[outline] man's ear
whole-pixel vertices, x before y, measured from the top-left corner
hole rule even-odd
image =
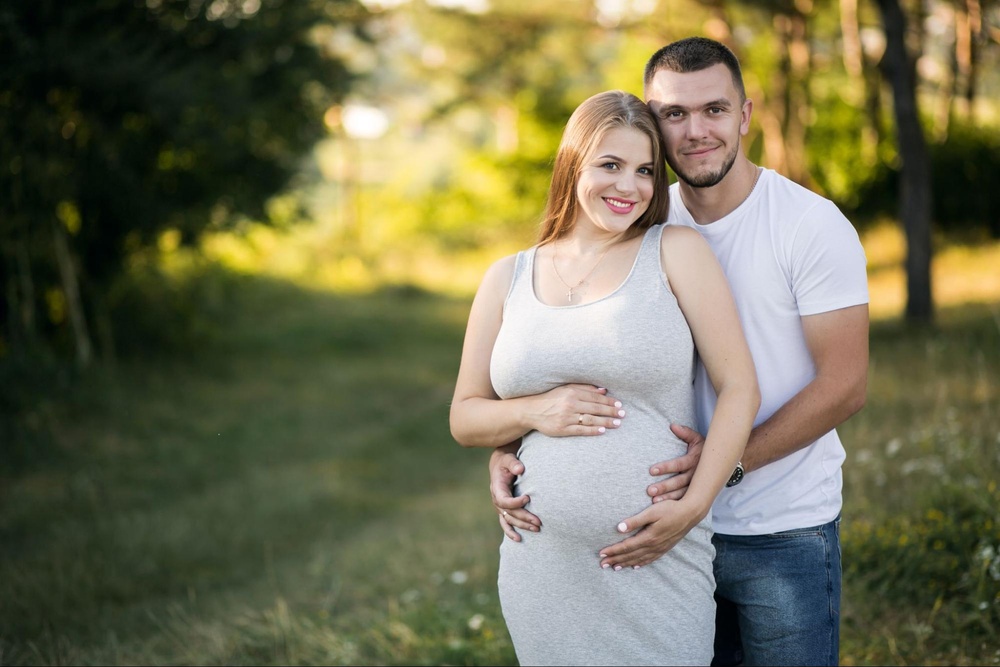
[[[741,136],[746,136],[749,131],[750,122],[753,106],[753,101],[748,97],[743,103],[741,110],[741,119],[740,132]]]

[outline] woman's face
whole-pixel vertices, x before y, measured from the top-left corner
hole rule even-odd
[[[576,193],[579,204],[577,224],[592,225],[603,231],[618,233],[624,232],[639,219],[648,208],[653,195],[653,149],[649,137],[638,129],[623,127],[616,127],[608,131],[583,163],[577,182]]]

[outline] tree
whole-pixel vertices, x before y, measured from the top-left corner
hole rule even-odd
[[[0,41],[6,48],[0,67],[0,310],[0,347],[16,350],[57,335],[71,321],[78,363],[89,359],[88,321],[103,318],[105,297],[128,252],[151,245],[166,229],[175,229],[189,242],[208,226],[222,227],[243,216],[263,217],[264,202],[288,183],[305,151],[323,134],[323,110],[344,97],[354,79],[341,57],[315,38],[317,27],[333,24],[362,34],[367,12],[356,0],[72,0],[4,3],[0,11]]]
[[[882,15],[886,38],[886,48],[881,67],[892,88],[894,113],[896,122],[898,151],[902,160],[899,214],[907,239],[906,273],[907,277],[907,290],[906,319],[916,322],[930,322],[933,316],[931,284],[931,226],[932,196],[930,162],[926,143],[917,108],[915,63],[906,48],[906,18],[898,0],[877,0]]]

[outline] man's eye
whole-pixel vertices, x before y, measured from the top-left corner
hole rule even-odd
[[[709,109],[710,113],[715,115],[723,113],[725,111],[721,108],[718,107],[714,107]]]

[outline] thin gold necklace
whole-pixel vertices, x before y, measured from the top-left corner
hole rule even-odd
[[[745,196],[736,206],[733,210],[735,210],[741,206],[750,196],[753,192],[755,188],[762,170],[760,167],[755,167],[756,173],[753,181],[751,187]]]
[[[613,246],[609,246],[601,255],[593,266],[582,279],[572,286],[561,276],[556,266],[556,249],[553,244],[553,253],[551,257],[553,269],[557,277],[567,288],[567,302],[572,303],[574,292],[577,289],[591,276],[606,256]]]

